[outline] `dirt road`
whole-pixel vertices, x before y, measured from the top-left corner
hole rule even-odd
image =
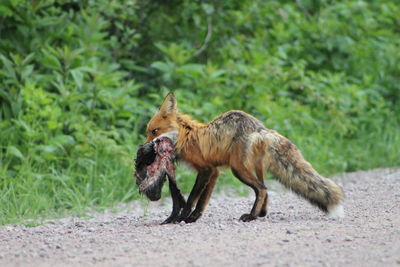
[[[400,266],[400,169],[378,169],[370,171],[351,173],[335,179],[344,186],[346,197],[345,207],[346,217],[341,220],[330,219],[302,199],[271,184],[269,216],[249,223],[237,221],[241,214],[249,211],[253,202],[253,194],[246,197],[229,196],[218,194],[214,195],[205,214],[198,222],[193,224],[159,225],[161,221],[167,217],[171,208],[170,200],[151,204],[145,217],[142,206],[137,200],[115,213],[110,212],[95,214],[89,219],[71,217],[54,221],[38,227],[10,226],[0,227],[0,266],[87,266],[91,265],[106,266]]]

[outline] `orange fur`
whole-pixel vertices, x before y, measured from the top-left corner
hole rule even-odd
[[[218,167],[225,166],[231,168],[234,175],[244,183],[252,187],[256,194],[256,200],[250,213],[242,215],[241,220],[249,221],[261,216],[265,216],[267,212],[268,195],[263,179],[265,169],[272,171],[282,183],[326,212],[341,206],[343,199],[343,193],[340,187],[330,180],[319,175],[303,157],[297,147],[284,137],[272,130],[267,129],[257,119],[242,111],[228,111],[207,124],[200,123],[183,114],[178,113],[175,96],[171,92],[166,98],[157,114],[149,121],[146,132],[148,136],[147,142],[161,135],[171,133],[177,133],[176,142],[176,149],[181,158],[192,166],[198,173],[195,185],[181,214],[181,219],[187,222],[194,222],[201,216],[207,204],[218,176]],[[192,210],[196,205],[196,210]]]

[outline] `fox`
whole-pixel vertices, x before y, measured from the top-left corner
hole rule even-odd
[[[264,181],[265,171],[270,171],[279,182],[333,218],[344,218],[344,210],[343,206],[344,196],[342,188],[331,180],[320,175],[304,157],[298,148],[288,139],[274,130],[266,128],[259,120],[244,111],[234,110],[226,112],[207,123],[201,123],[178,111],[176,98],[172,92],[168,93],[156,114],[149,121],[146,129],[147,143],[166,135],[173,140],[178,158],[188,164],[193,170],[197,171],[197,176],[193,187],[180,212],[169,218],[168,223],[178,223],[182,221],[192,223],[198,220],[204,212],[213,191],[221,169],[230,168],[234,176],[242,182],[252,188],[255,194],[255,201],[250,213],[241,214],[240,221],[248,222],[267,215],[268,203],[268,193]]]

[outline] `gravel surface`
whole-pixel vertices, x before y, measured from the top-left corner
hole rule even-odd
[[[375,169],[377,170],[356,172],[333,178],[339,183],[343,185],[346,196],[345,206],[346,218],[339,220],[330,219],[302,199],[271,182],[269,215],[252,222],[245,223],[238,221],[240,215],[249,211],[253,203],[253,193],[246,197],[239,197],[226,194],[214,194],[205,213],[198,222],[192,224],[158,225],[168,216],[171,209],[170,199],[150,204],[146,216],[140,201],[135,201],[116,212],[95,213],[88,219],[72,217],[51,221],[47,224],[36,227],[30,227],[9,225],[0,227],[0,266],[87,266],[91,265],[106,266],[400,266],[400,169]]]

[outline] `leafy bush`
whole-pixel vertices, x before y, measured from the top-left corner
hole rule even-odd
[[[180,110],[190,114],[196,119],[206,121],[229,109],[242,109],[258,117],[269,128],[273,128],[292,139],[302,150],[308,160],[324,175],[347,171],[399,164],[400,120],[399,49],[400,45],[399,20],[400,7],[396,1],[277,1],[127,1],[59,1],[51,0],[37,1],[5,0],[0,5],[0,192],[0,222],[7,223],[43,214],[83,210],[89,206],[105,206],[117,201],[127,201],[138,197],[131,174],[136,145],[143,142],[145,125],[170,89],[177,95]],[[179,185],[188,193],[193,182],[192,174],[181,171],[178,178]],[[226,173],[220,181],[225,184],[241,184]]]

